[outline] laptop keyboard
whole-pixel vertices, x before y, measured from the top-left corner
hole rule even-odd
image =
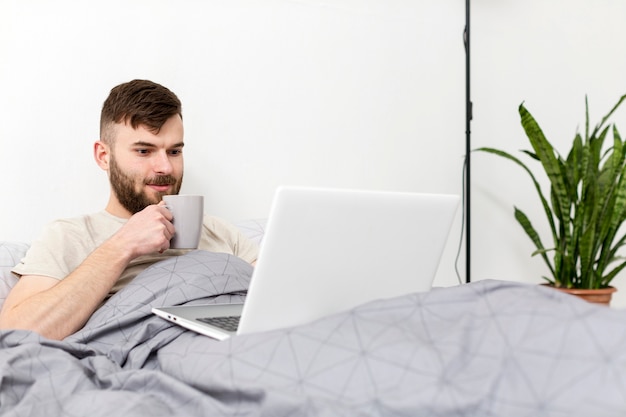
[[[228,331],[235,332],[238,327],[240,316],[222,316],[220,317],[216,317],[196,318],[200,321],[223,329]]]

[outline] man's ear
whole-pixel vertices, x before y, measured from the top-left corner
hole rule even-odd
[[[109,170],[110,156],[111,151],[110,146],[101,141],[96,141],[94,144],[94,158],[99,167],[107,172]]]

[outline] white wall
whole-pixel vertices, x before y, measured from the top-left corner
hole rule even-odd
[[[461,0],[186,0],[82,1],[0,0],[0,170],[4,194],[0,207],[0,240],[31,241],[49,220],[101,210],[108,196],[107,176],[92,162],[91,145],[98,136],[99,108],[112,86],[134,78],[148,78],[172,88],[183,101],[186,132],[186,170],[184,191],[206,194],[208,211],[231,220],[266,217],[274,188],[280,183],[427,192],[460,193],[462,165],[465,149],[463,32],[465,5]],[[626,3],[620,0],[473,0],[472,5],[472,93],[475,105],[473,146],[497,146],[512,151],[526,146],[516,111],[523,100],[549,133],[566,145],[583,116],[584,94],[589,94],[593,116],[603,113],[626,89],[626,57],[623,53],[626,29],[619,19],[626,15]],[[537,205],[533,189],[521,172],[490,155],[472,155],[472,279],[494,278],[537,282],[545,270],[538,259],[528,257],[533,249],[511,216],[513,203],[532,214]],[[454,262],[461,233],[459,211],[435,285],[455,285]],[[626,301],[626,279],[620,276],[621,293]],[[458,265],[464,279],[464,253]]]

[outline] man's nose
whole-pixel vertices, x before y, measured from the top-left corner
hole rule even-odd
[[[169,174],[173,171],[173,167],[168,154],[165,152],[158,152],[155,157],[153,168],[155,173],[162,174]]]

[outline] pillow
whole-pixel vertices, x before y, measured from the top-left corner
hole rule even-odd
[[[0,307],[6,297],[6,296],[17,280],[17,279],[10,271],[24,256],[29,247],[29,245],[25,243],[13,242],[0,242]]]
[[[256,243],[260,245],[264,234],[265,230],[266,219],[252,219],[235,223],[235,226],[239,228],[244,236]]]

